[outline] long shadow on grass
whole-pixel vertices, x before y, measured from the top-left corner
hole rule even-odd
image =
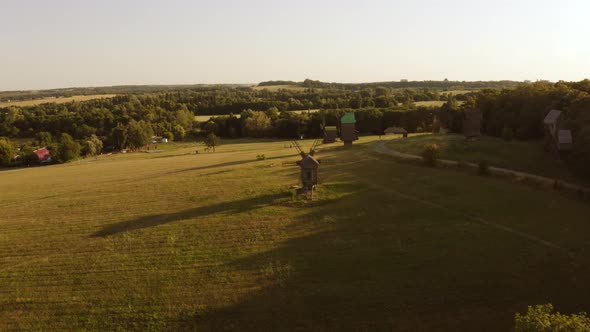
[[[286,198],[290,196],[290,192],[283,192],[279,193],[269,194],[241,200],[228,201],[216,204],[189,209],[173,213],[151,215],[139,217],[134,219],[116,223],[106,226],[92,235],[92,237],[105,237],[114,235],[120,233],[153,227],[178,221],[193,218],[207,216],[220,213],[233,214],[246,212],[266,206],[274,204],[279,200]]]
[[[240,160],[209,165],[192,167],[169,172],[166,173],[166,175],[173,174],[195,171],[204,170],[214,168],[224,167],[235,166],[253,163],[257,163],[264,162],[254,159],[250,160]],[[285,159],[285,156],[279,156],[277,157],[267,157],[264,161],[268,161],[276,159]]]
[[[550,302],[582,309],[590,292],[590,288],[580,290],[573,278],[590,278],[590,272],[584,269],[582,274],[574,274],[563,266],[562,255],[553,255],[550,250],[531,246],[501,232],[496,232],[478,224],[460,220],[456,216],[413,202],[384,196],[382,192],[363,191],[347,188],[354,192],[311,209],[287,231],[293,234],[307,234],[287,241],[269,251],[265,251],[228,263],[224,270],[231,275],[241,274],[255,276],[259,289],[241,297],[232,305],[222,308],[179,313],[178,323],[170,323],[170,330],[221,331],[350,331],[502,331],[511,329],[514,312],[525,310],[527,304]]]

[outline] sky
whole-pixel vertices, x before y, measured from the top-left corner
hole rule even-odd
[[[337,0],[240,0],[0,0],[0,90],[10,90],[139,84],[256,83],[268,80],[288,80],[301,81],[307,78],[331,82],[362,82],[420,80],[580,80],[590,77],[590,26],[587,22],[590,6],[589,0],[511,0],[444,0]]]

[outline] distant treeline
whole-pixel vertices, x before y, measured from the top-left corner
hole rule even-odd
[[[563,127],[573,131],[574,149],[567,161],[578,171],[588,173],[590,168],[590,80],[578,82],[538,82],[519,85],[511,89],[485,89],[455,96],[430,88],[400,89],[384,86],[364,87],[360,90],[307,88],[302,90],[257,90],[246,87],[214,87],[186,88],[139,94],[127,94],[108,99],[60,104],[45,104],[28,107],[11,107],[0,109],[0,136],[26,138],[32,138],[43,132],[59,138],[64,132],[81,143],[97,135],[107,149],[138,148],[147,143],[153,134],[179,140],[187,136],[196,136],[211,132],[226,137],[270,137],[293,138],[302,134],[308,137],[322,136],[320,125],[338,125],[338,119],[346,111],[356,112],[358,130],[362,133],[380,134],[389,126],[405,127],[409,132],[430,131],[435,115],[453,132],[461,132],[463,115],[466,110],[476,108],[483,112],[483,133],[496,137],[509,130],[517,139],[541,139],[543,135],[543,117],[553,108],[565,111]],[[417,108],[411,103],[423,100],[446,100],[441,108]],[[194,119],[195,114],[228,115],[198,124]],[[315,113],[288,112],[289,110],[322,109]]]
[[[370,88],[382,87],[396,89],[425,89],[449,90],[470,89],[477,89],[492,88],[497,89],[514,88],[523,82],[505,80],[501,81],[451,81],[447,80],[439,81],[410,81],[404,80],[400,81],[361,83],[329,83],[316,80],[307,79],[302,82],[284,81],[270,81],[258,83],[258,86],[289,85],[295,85],[307,88],[340,89],[349,90],[360,90]]]
[[[0,91],[0,102],[15,101],[34,100],[53,97],[68,97],[84,95],[115,94],[139,94],[154,93],[166,91],[173,91],[189,89],[195,89],[213,87],[226,87],[230,88],[244,86],[234,84],[222,85],[200,84],[192,85],[127,85],[103,87],[81,87],[40,90],[6,91]]]

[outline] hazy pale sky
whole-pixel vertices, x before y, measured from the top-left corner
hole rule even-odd
[[[270,80],[302,80],[306,78],[343,82],[391,81],[404,78],[412,80],[499,80],[503,79],[522,80],[579,80],[590,77],[590,0],[493,0],[414,0],[297,0],[214,1],[210,0],[0,0],[0,90],[28,89],[129,84],[248,83]]]

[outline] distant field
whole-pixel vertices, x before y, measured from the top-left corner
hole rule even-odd
[[[501,167],[564,180],[576,182],[581,180],[570,172],[564,163],[548,154],[544,150],[543,141],[521,141],[515,140],[508,142],[498,138],[484,136],[474,141],[466,141],[463,135],[448,134],[444,135],[435,135],[425,134],[404,139],[391,141],[389,144],[392,149],[402,152],[419,155],[426,144],[435,143],[441,145],[440,158],[460,161],[459,160],[477,163],[483,159],[493,166]]]
[[[211,118],[216,117],[220,117],[229,116],[227,115],[197,115],[196,117],[195,115],[195,120],[199,122],[206,122],[210,120]],[[312,113],[320,111],[319,109],[315,109],[311,110],[298,110],[290,111],[288,112],[299,113],[304,113],[308,112]],[[239,118],[240,116],[240,114],[235,114],[235,116]]]
[[[216,153],[203,153],[203,146],[193,143],[169,144],[167,152],[122,154],[61,165],[0,172],[0,330],[187,331],[390,331],[511,331],[514,314],[530,304],[553,302],[561,312],[578,312],[590,308],[590,242],[589,205],[575,199],[496,179],[401,163],[373,152],[372,144],[378,137],[363,137],[349,150],[338,144],[322,146],[316,156],[323,161],[320,167],[321,181],[315,201],[301,201],[289,187],[298,183],[299,169],[293,166],[298,157],[287,141],[259,140],[224,140]],[[552,242],[557,248],[540,244],[530,237]],[[257,161],[258,154],[265,154],[266,160]],[[472,216],[484,219],[488,224],[476,221]],[[312,141],[303,141],[306,150]]]
[[[418,102],[417,102],[412,103],[416,106],[435,107],[439,107],[445,104],[447,102],[445,101],[420,101]]]
[[[66,103],[74,101],[85,101],[97,99],[102,99],[111,98],[117,96],[114,94],[102,94],[98,95],[84,95],[68,97],[63,97],[55,98],[51,97],[32,100],[18,101],[4,102],[0,102],[0,107],[17,106],[32,106],[47,103],[58,103],[56,104]]]
[[[440,107],[446,103],[446,101],[421,101],[417,102],[412,103],[416,106],[435,107]],[[458,106],[459,105],[461,105],[465,102],[461,101],[457,101]]]
[[[478,92],[480,90],[475,90],[475,89],[473,90],[455,90],[441,91],[437,91],[441,94],[443,94],[443,93],[456,95],[470,93],[474,92]]]
[[[253,89],[258,90],[262,90],[266,89],[270,91],[277,91],[281,89],[292,90],[302,91],[305,90],[305,87],[294,85],[273,85],[271,86],[259,86],[253,87]]]

